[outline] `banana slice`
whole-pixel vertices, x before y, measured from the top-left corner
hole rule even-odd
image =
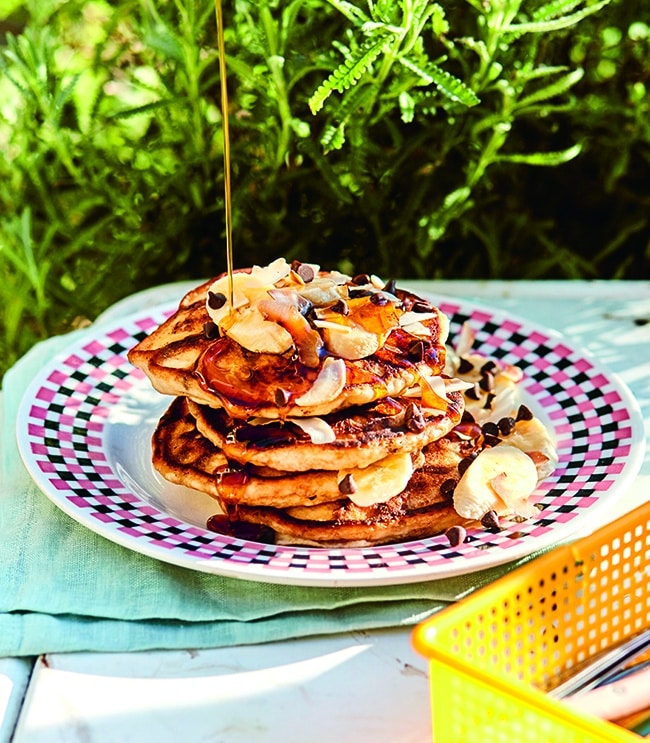
[[[357,326],[347,325],[331,326],[322,328],[325,346],[329,352],[343,359],[350,360],[358,360],[371,355],[379,349],[383,340],[381,336]]]
[[[512,432],[507,438],[507,444],[514,446],[527,453],[536,466],[539,480],[548,477],[554,470],[558,462],[558,455],[553,440],[544,424],[537,417],[530,420],[522,420],[517,422]]]
[[[247,307],[235,315],[232,322],[227,330],[227,335],[248,350],[259,353],[283,354],[293,346],[293,339],[289,332],[277,323],[266,319],[252,307]]]
[[[346,478],[353,483],[353,487],[347,489],[354,491],[345,493],[350,500],[358,506],[365,507],[385,502],[402,492],[406,487],[413,473],[413,466],[410,454],[406,453],[397,453],[366,467],[338,471],[338,478],[339,486]]]
[[[538,510],[527,500],[537,485],[538,478],[537,469],[530,456],[514,446],[502,444],[495,447],[483,449],[462,476],[454,491],[454,508],[461,517],[472,519],[480,519],[489,511],[493,510],[500,515],[509,515],[514,514],[526,517],[534,515]]]

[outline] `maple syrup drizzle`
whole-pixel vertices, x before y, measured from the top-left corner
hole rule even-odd
[[[234,292],[233,285],[233,261],[232,228],[231,182],[230,142],[229,127],[229,112],[226,67],[223,14],[221,0],[215,0],[215,7],[219,63],[223,141],[224,185],[225,222],[226,232],[226,247],[228,286],[228,298],[231,312],[234,304],[233,297]]]

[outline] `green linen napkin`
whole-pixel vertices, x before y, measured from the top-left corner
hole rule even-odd
[[[350,630],[413,625],[509,569],[504,566],[456,578],[387,587],[351,587],[335,588],[284,586],[221,577],[167,564],[121,547],[83,527],[54,506],[32,481],[20,459],[15,436],[16,414],[24,390],[37,371],[57,353],[85,333],[97,332],[92,329],[51,338],[36,346],[7,373],[3,383],[0,500],[0,657],[71,651],[128,651],[159,648],[202,648],[254,643]]]

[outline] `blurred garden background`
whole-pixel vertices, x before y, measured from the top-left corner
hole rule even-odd
[[[281,255],[351,272],[372,272],[387,278],[650,279],[650,0],[439,0],[223,0],[230,106],[235,266],[261,265]],[[214,0],[0,0],[0,375],[38,340],[91,319],[119,298],[157,283],[216,275],[225,269],[223,154]]]

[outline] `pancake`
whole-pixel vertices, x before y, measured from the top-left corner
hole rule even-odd
[[[217,499],[219,495],[216,485],[219,474],[228,468],[228,460],[220,449],[214,446],[197,431],[195,420],[188,411],[185,398],[180,397],[175,399],[159,420],[152,437],[152,465],[168,481],[210,494]]]
[[[452,526],[469,526],[477,522],[461,518],[454,509],[451,489],[445,490],[445,484],[458,478],[458,463],[472,452],[473,445],[450,435],[427,446],[423,451],[424,465],[415,471],[404,491],[387,501],[366,507],[359,507],[347,498],[312,506],[281,508],[226,504],[226,511],[232,523],[242,522],[273,531],[277,544],[329,547],[356,547],[408,541],[432,536],[443,533]]]
[[[176,398],[159,421],[152,438],[154,468],[169,481],[207,493],[222,503],[270,506],[283,508],[321,504],[341,499],[340,482],[347,473],[358,481],[363,477],[362,468],[355,467],[349,470],[312,470],[301,472],[284,472],[269,468],[238,464],[227,459],[221,450],[200,434],[184,398]],[[381,469],[381,489],[391,488],[391,461],[381,460],[376,466]],[[409,474],[423,462],[420,452],[413,454]]]
[[[404,489],[397,495],[385,501],[362,507],[340,493],[336,471],[279,472],[274,470],[232,466],[220,450],[199,433],[185,399],[177,397],[161,418],[153,436],[153,466],[169,481],[203,492],[216,499],[232,524],[222,526],[223,530],[237,532],[238,524],[247,523],[258,529],[261,535],[264,529],[273,531],[272,539],[278,543],[332,546],[359,544],[374,544],[418,538],[442,532],[452,525],[470,522],[460,518],[454,510],[450,492],[443,484],[458,478],[458,463],[476,450],[477,444],[452,434],[426,446],[414,463],[416,467]]]
[[[408,453],[419,451],[427,444],[446,435],[460,421],[463,408],[461,392],[453,391],[447,394],[447,408],[445,412],[424,408],[419,405],[419,399],[392,397],[317,418],[309,421],[324,426],[325,437],[314,441],[314,436],[304,432],[299,426],[305,419],[280,421],[275,419],[261,419],[261,425],[231,418],[225,411],[198,405],[188,400],[188,408],[201,434],[222,450],[229,459],[244,464],[252,464],[283,471],[330,470],[367,466],[397,452]]]
[[[495,519],[517,515],[517,508],[502,502],[491,489],[495,472],[486,472],[482,459],[485,453],[516,448],[530,456],[531,466],[544,467],[542,446],[546,446],[543,425],[536,419],[525,416],[497,443],[493,434],[473,421],[464,420],[445,436],[412,453],[406,479],[399,463],[404,454],[391,455],[368,467],[348,470],[309,470],[292,472],[235,463],[199,432],[187,401],[178,397],[161,418],[153,436],[153,464],[166,479],[211,495],[226,515],[210,520],[210,527],[236,536],[279,543],[314,545],[326,547],[371,545],[421,538],[444,532],[450,527],[475,525],[490,511]],[[340,487],[346,473],[361,484],[369,472],[372,480],[371,497],[359,503],[359,492],[349,493]],[[463,498],[466,507],[460,508],[458,496],[468,475],[472,475],[474,486]],[[529,502],[529,516],[537,512]]]
[[[164,394],[188,397],[197,404],[224,409],[234,418],[262,417],[275,418],[318,416],[392,396],[397,396],[418,383],[422,375],[439,376],[445,367],[448,322],[443,313],[422,298],[367,276],[351,278],[337,272],[319,271],[318,266],[289,264],[281,258],[266,267],[235,272],[232,307],[228,299],[227,279],[225,275],[195,288],[184,296],[176,312],[129,352],[129,361],[146,373],[155,389]]]
[[[520,401],[518,385],[523,375],[517,368],[470,351],[474,340],[467,324],[455,348],[446,349],[447,318],[427,301],[366,275],[353,278],[306,264],[289,264],[281,258],[265,267],[256,267],[207,282],[187,293],[174,314],[129,352],[129,359],[146,373],[156,390],[175,397],[152,436],[154,468],[167,480],[206,493],[217,501],[221,510],[206,525],[211,529],[250,539],[327,547],[375,545],[427,537],[488,519],[486,528],[499,528],[499,518],[528,518],[537,512],[530,498],[538,481],[550,473],[558,460],[555,446],[545,426]],[[458,543],[458,528],[449,543]]]

